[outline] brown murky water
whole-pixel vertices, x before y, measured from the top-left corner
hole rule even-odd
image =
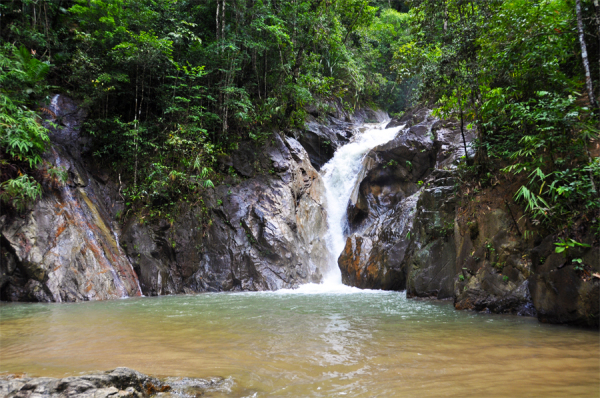
[[[450,303],[407,300],[402,292],[359,292],[349,290],[344,293],[319,294],[277,293],[214,294],[133,299],[75,304],[4,304],[0,306],[0,373],[25,372],[31,375],[59,377],[125,366],[156,376],[226,377],[228,381],[220,391],[210,392],[207,396],[222,397],[600,397],[600,344],[598,332],[566,327],[540,324],[532,318],[478,314],[454,310]]]

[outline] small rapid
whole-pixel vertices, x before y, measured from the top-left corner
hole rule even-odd
[[[332,256],[332,261],[324,272],[323,284],[319,287],[314,286],[303,288],[307,290],[336,291],[350,289],[342,284],[341,273],[338,266],[337,261],[345,246],[346,237],[345,233],[347,221],[346,213],[351,194],[357,182],[357,178],[363,165],[363,160],[370,150],[395,138],[403,126],[385,129],[387,122],[376,124],[366,124],[360,133],[355,136],[352,142],[338,149],[328,163],[323,166],[320,172],[325,186],[327,203],[328,226],[329,230],[326,237],[327,245]]]

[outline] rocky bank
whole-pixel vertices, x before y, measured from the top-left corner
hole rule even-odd
[[[389,124],[406,126],[394,140],[371,151],[366,158],[353,195],[348,206],[348,236],[345,249],[338,260],[344,283],[362,288],[406,290],[408,297],[423,297],[453,300],[457,309],[536,316],[543,322],[570,324],[598,328],[600,278],[592,276],[600,271],[600,249],[590,235],[585,242],[593,246],[575,253],[586,265],[585,271],[577,271],[569,259],[554,252],[557,236],[533,237],[524,232],[536,229],[526,223],[522,210],[511,200],[519,182],[500,184],[494,180],[483,189],[480,182],[466,188],[457,171],[458,160],[465,155],[459,124],[449,121],[436,120],[427,109],[419,109]],[[466,142],[473,140],[473,133],[466,131]]]
[[[202,206],[183,208],[174,222],[145,223],[132,219],[124,226],[122,239],[125,250],[131,259],[140,279],[140,284],[145,295],[172,294],[186,292],[248,290],[272,290],[295,287],[302,283],[319,282],[322,270],[330,260],[323,238],[327,230],[323,186],[319,175],[312,166],[305,150],[295,139],[275,135],[270,145],[255,155],[266,163],[255,167],[272,171],[254,176],[236,185],[221,185],[214,190]],[[235,160],[225,159],[226,164],[236,165]]]
[[[17,375],[12,375],[0,377],[0,398],[62,398],[66,397],[75,398],[144,398],[155,396],[167,398],[178,397],[203,396],[206,392],[215,391],[228,392],[227,380],[219,378],[210,379],[174,378],[160,379],[146,375],[128,368],[121,367],[110,371],[79,376],[66,377],[61,379],[45,377],[30,378]]]
[[[277,133],[264,145],[246,141],[230,154],[218,157],[219,168],[236,176],[209,192],[201,203],[179,206],[175,218],[150,221],[130,216],[123,217],[124,206],[120,176],[111,176],[95,165],[90,154],[91,141],[80,134],[80,127],[87,113],[68,97],[57,95],[52,98],[50,116],[46,123],[51,132],[52,146],[45,159],[67,174],[66,184],[48,176],[42,198],[25,215],[3,214],[0,218],[0,299],[7,301],[60,302],[109,299],[129,296],[241,290],[271,290],[294,287],[305,282],[320,282],[323,268],[332,262],[323,239],[327,229],[323,185],[317,170],[334,152],[321,153],[321,143],[333,150],[348,140],[365,120],[388,118],[383,112],[362,109],[351,115],[334,102],[324,111],[309,110],[311,114],[306,131],[290,131],[288,136]],[[115,222],[119,214],[126,221],[122,224]]]
[[[56,95],[51,102],[52,121],[61,128],[51,127],[52,148],[46,155],[46,160],[66,173],[65,184],[48,175],[43,196],[25,215],[0,215],[0,296],[1,300],[53,302],[99,300],[140,295],[156,295],[216,291],[253,291],[292,288],[304,283],[321,281],[323,271],[332,261],[324,240],[328,226],[323,182],[317,170],[330,159],[335,150],[349,141],[363,122],[383,122],[388,116],[384,112],[362,109],[351,115],[333,102],[324,110],[310,109],[306,130],[275,134],[264,146],[246,141],[238,150],[218,158],[219,167],[234,176],[209,192],[201,203],[180,205],[174,218],[149,221],[130,216],[121,224],[115,221],[124,209],[121,180],[110,176],[94,164],[89,155],[90,141],[79,134],[85,111],[64,96]],[[532,238],[521,209],[511,201],[517,182],[500,184],[489,180],[483,189],[481,183],[461,181],[456,168],[473,138],[473,131],[461,132],[458,123],[436,119],[428,109],[414,109],[398,120],[392,120],[387,127],[404,126],[394,139],[371,150],[365,158],[347,208],[347,242],[338,260],[344,284],[365,288],[407,291],[407,296],[452,299],[457,309],[535,315],[542,321],[598,327],[600,280],[592,275],[600,273],[600,249],[591,236],[585,241],[594,247],[575,253],[587,264],[584,271],[576,270],[568,258],[553,252],[556,236]]]
[[[44,155],[47,161],[65,173],[66,179],[64,183],[50,176],[45,181],[44,196],[24,215],[4,214],[0,215],[0,257],[0,299],[7,301],[26,301],[53,302],[99,300],[141,295],[136,276],[131,263],[119,245],[118,239],[119,229],[114,216],[123,206],[118,200],[118,187],[101,173],[92,172],[90,167],[86,167],[81,154],[86,152],[88,142],[79,136],[79,127],[85,117],[85,112],[72,101],[62,96],[54,96],[51,105],[54,115],[49,121],[57,123],[57,128],[51,128],[52,148]]]

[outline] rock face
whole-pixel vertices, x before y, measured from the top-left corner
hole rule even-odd
[[[78,143],[79,125],[85,115],[72,101],[59,96],[54,98],[51,105],[56,116],[54,120],[62,123],[62,129],[53,129],[51,135],[55,143],[50,152],[45,155],[48,162],[65,171],[68,177],[66,184],[58,183],[49,176],[43,198],[37,202],[31,211],[23,217],[4,215],[0,218],[2,256],[6,259],[0,268],[0,296],[3,301],[70,301],[97,300],[140,295],[137,278],[131,264],[120,248],[117,241],[117,228],[111,221],[116,210],[114,206],[117,189],[91,174],[83,167],[80,154],[81,147]]]
[[[350,232],[360,231],[393,208],[404,199],[417,192],[419,188],[418,181],[423,180],[435,163],[435,150],[431,129],[434,119],[430,117],[422,123],[404,130],[395,138],[389,142],[373,149],[365,158],[358,180],[359,182],[354,189],[348,205],[348,221]]]
[[[378,219],[361,233],[356,233],[347,238],[346,247],[338,259],[338,263],[342,273],[342,280],[344,284],[361,288],[391,290],[404,290],[406,285],[406,271],[404,265],[404,260],[410,241],[406,237],[411,229],[414,216],[414,208],[418,195],[412,195],[390,211],[385,216]]]
[[[217,187],[203,210],[199,207],[184,209],[173,224],[143,225],[133,220],[125,226],[123,241],[139,275],[142,291],[147,295],[169,294],[185,292],[248,290],[271,290],[294,287],[301,283],[318,282],[321,277],[320,269],[330,262],[323,238],[327,230],[323,186],[320,176],[312,166],[306,152],[294,138],[284,139],[276,135],[273,145],[264,149],[264,156],[272,162],[273,174],[260,175],[231,187],[224,185]]]
[[[163,381],[128,368],[121,367],[108,372],[79,376],[67,377],[60,379],[44,377],[36,378],[7,376],[0,378],[0,398],[32,398],[36,397],[51,398],[67,397],[78,398],[144,398],[156,395],[165,396],[201,396],[207,391],[219,390],[219,386],[225,384],[223,379],[206,380],[202,379],[168,379]]]
[[[406,289],[408,297],[430,297],[438,299],[453,299],[455,308],[498,313],[510,313],[537,317],[543,322],[598,327],[600,278],[600,258],[599,249],[591,236],[585,241],[595,247],[573,251],[568,258],[554,252],[557,237],[551,235],[536,245],[522,233],[535,228],[527,223],[520,208],[509,203],[520,182],[495,183],[483,190],[466,190],[466,196],[460,197],[457,188],[461,183],[455,170],[456,161],[465,154],[465,145],[457,123],[434,119],[426,109],[408,111],[402,119],[390,121],[388,127],[404,126],[403,131],[392,141],[373,150],[366,158],[348,207],[348,236],[345,249],[338,260],[344,283],[362,288],[401,290]],[[586,266],[581,270],[575,269],[572,258],[580,258]],[[473,132],[466,132],[468,156],[473,156],[468,144],[473,138]]]
[[[409,295],[429,296],[441,288],[425,287],[433,277],[437,284],[438,270],[433,270],[423,273],[424,269],[439,262],[439,256],[452,258],[451,245],[445,245],[440,241],[432,243],[425,237],[415,239],[413,234],[421,232],[437,239],[439,235],[433,232],[443,229],[448,218],[453,219],[453,206],[440,209],[448,193],[453,191],[453,187],[425,187],[425,181],[454,184],[447,171],[433,169],[443,164],[450,164],[462,154],[457,139],[460,134],[454,126],[448,126],[432,116],[429,110],[423,109],[409,113],[400,120],[393,120],[387,127],[405,126],[395,139],[372,150],[366,157],[348,207],[348,223],[350,235],[347,239],[346,248],[338,260],[344,283],[363,288],[378,288],[394,290],[405,290],[412,280],[423,288],[423,292],[409,291]],[[454,262],[444,282],[447,286],[441,296],[450,297],[452,293]],[[422,249],[410,247],[413,240],[422,244],[425,251],[417,256],[412,255]],[[422,208],[430,204],[437,218],[432,215],[427,216]],[[409,264],[420,272],[412,272],[407,268]],[[440,212],[447,212],[450,216],[440,218]]]
[[[309,114],[306,122],[305,127],[302,131],[296,131],[294,136],[306,150],[313,166],[317,171],[331,158],[337,149],[347,143],[355,134],[358,127],[365,123],[380,123],[390,119],[385,111],[377,110],[373,110],[369,108],[363,108],[351,114],[343,109],[342,105],[338,102],[332,102],[327,105],[326,110],[319,110],[314,107],[307,109]]]
[[[436,169],[427,181],[425,187],[420,194],[416,207],[416,212],[412,238],[411,252],[406,262],[407,270],[407,297],[434,297],[440,299],[452,298],[453,292],[454,278],[458,271],[456,264],[456,252],[453,240],[454,234],[455,190],[455,179],[452,172]]]
[[[471,206],[468,217],[459,217],[456,194],[458,181],[454,168],[458,159],[465,155],[463,139],[458,124],[433,118],[427,109],[407,113],[402,119],[390,122],[391,127],[405,124],[404,131],[393,140],[377,148],[366,158],[362,173],[348,208],[348,220],[350,232],[345,250],[338,260],[345,283],[363,288],[406,289],[408,297],[454,298],[456,308],[527,315],[536,314],[529,292],[530,265],[522,256],[527,247],[518,236],[513,217],[496,203],[487,208]],[[467,132],[465,138],[470,142],[473,138],[473,132]]]
[[[524,255],[528,249],[526,242],[520,238],[519,227],[509,212],[518,211],[500,207],[498,203],[490,203],[472,208],[470,216],[464,219],[458,219],[455,238],[457,254],[457,262],[462,268],[460,279],[455,279],[455,308],[460,309],[468,309],[498,313],[513,313],[532,316],[536,314],[529,292],[529,278],[531,274],[531,264]],[[497,191],[496,195],[504,196]],[[486,202],[484,197],[481,201]]]
[[[47,161],[66,171],[69,180],[63,185],[49,178],[43,198],[24,216],[3,215],[0,219],[0,298],[7,301],[70,301],[99,300],[144,294],[153,295],[211,291],[250,290],[271,290],[293,287],[305,282],[318,282],[321,278],[321,268],[331,260],[323,238],[327,229],[322,182],[303,147],[293,138],[283,138],[276,134],[266,147],[258,148],[252,144],[244,145],[230,156],[219,160],[221,167],[230,168],[246,179],[239,183],[219,186],[200,203],[181,207],[173,223],[162,220],[149,224],[133,218],[126,222],[122,233],[114,219],[124,209],[118,186],[102,171],[88,171],[94,169],[84,156],[88,143],[79,134],[79,126],[86,114],[74,102],[62,96],[55,96],[51,102],[52,120],[63,128],[51,130],[52,148],[46,155]]]
[[[575,271],[572,261],[567,261],[567,257],[554,252],[555,236],[549,236],[531,251],[531,260],[534,273],[530,279],[530,289],[534,305],[538,312],[538,319],[543,322],[552,323],[562,323],[599,328],[600,285],[600,279],[595,277],[581,279],[581,271]],[[579,249],[569,255],[573,258],[581,258],[586,265],[591,269],[591,273],[600,273],[600,247],[592,247],[588,249]],[[586,240],[591,243],[592,237]]]

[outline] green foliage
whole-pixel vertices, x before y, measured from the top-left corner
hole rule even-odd
[[[477,133],[475,163],[471,169],[482,179],[501,164],[505,173],[519,175],[524,182],[515,195],[515,200],[524,205],[527,213],[534,223],[555,231],[564,229],[581,219],[597,218],[600,207],[598,161],[589,155],[589,144],[598,137],[598,114],[592,111],[581,94],[584,80],[573,3],[565,0],[447,1],[443,6],[432,0],[415,0],[409,13],[410,39],[395,49],[393,66],[398,74],[398,80],[419,79],[418,95],[421,100],[436,104],[435,114],[441,117],[455,117],[465,129],[472,129]],[[600,48],[590,39],[589,59],[600,59]],[[594,18],[586,18],[586,30],[596,32]],[[593,64],[595,80],[599,76],[598,63]],[[594,10],[590,7],[586,12],[591,17]],[[593,83],[598,88],[600,80]]]
[[[393,167],[399,164],[398,163],[396,160],[392,159],[383,166],[384,169],[388,167]],[[407,166],[408,168],[409,166],[408,164],[411,163],[407,161]]]
[[[83,131],[93,137],[93,153],[97,160],[112,167],[127,186],[127,203],[135,207],[170,207],[181,198],[193,202],[222,178],[215,166],[217,154],[226,155],[247,139],[264,146],[275,130],[303,127],[309,105],[326,112],[334,100],[349,110],[376,100],[383,106],[400,112],[406,105],[404,90],[396,84],[395,73],[390,68],[393,50],[407,35],[408,21],[404,1],[347,0],[278,2],[241,0],[234,2],[211,0],[199,2],[163,0],[74,0],[53,2],[48,0],[10,0],[0,4],[0,35],[6,43],[17,43],[14,57],[0,59],[2,92],[17,105],[39,106],[39,96],[49,88],[44,76],[80,100],[89,113]],[[26,149],[23,136],[10,145],[38,162],[32,153],[41,148],[34,139]],[[25,119],[18,107],[5,117]],[[20,123],[24,131],[36,125]],[[31,122],[35,115],[26,114]]]
[[[4,170],[0,176],[0,199],[14,208],[18,211],[23,211],[27,206],[40,196],[42,192],[40,184],[30,175],[43,161],[42,154],[46,150],[49,139],[46,128],[41,125],[39,115],[27,107],[27,103],[34,103],[35,95],[41,93],[45,86],[42,82],[50,66],[32,57],[30,53],[23,47],[17,49],[10,45],[4,45],[0,50],[0,153],[3,157],[0,167]]]
[[[572,239],[566,238],[568,239],[559,239],[559,242],[554,244],[558,247],[555,248],[555,252],[558,253],[562,253],[565,257],[567,256],[570,249],[574,249],[576,247],[592,247],[588,244],[580,243]]]
[[[42,154],[46,148],[46,145],[49,140],[47,133],[47,129],[42,126],[39,121],[39,116],[34,112],[21,105],[17,105],[7,96],[0,92],[0,149],[11,157],[21,162],[25,162],[32,169],[42,162]]]
[[[296,2],[215,1],[196,2],[163,0],[74,0],[59,7],[46,7],[55,28],[34,23],[37,9],[25,6],[25,15],[10,14],[11,33],[2,30],[2,35],[30,46],[35,43],[48,59],[57,62],[54,80],[80,98],[90,111],[84,130],[95,139],[93,152],[98,160],[113,167],[129,186],[126,193],[131,206],[170,206],[183,196],[193,201],[220,178],[215,168],[216,154],[227,154],[247,139],[263,146],[275,129],[303,127],[308,104],[324,110],[332,100],[339,100],[348,110],[377,98],[388,99],[390,95],[381,95],[380,86],[385,83],[389,94],[397,84],[389,69],[390,49],[406,29],[405,16],[391,9],[381,11],[367,0],[304,1]],[[382,3],[381,7],[406,10],[402,1]],[[46,39],[32,41],[34,34]],[[59,24],[70,29],[56,29]],[[202,177],[201,170],[211,170]]]
[[[128,203],[133,207],[160,208],[176,204],[181,198],[195,204],[207,189],[222,181],[226,173],[216,168],[216,157],[229,154],[246,141],[263,146],[275,131],[303,127],[309,105],[326,114],[334,100],[349,110],[366,103],[375,103],[396,114],[405,110],[416,99],[436,105],[435,115],[459,119],[464,128],[476,131],[476,162],[468,165],[484,181],[490,181],[497,164],[508,174],[520,175],[525,182],[515,195],[533,221],[552,230],[565,229],[564,220],[581,220],[600,211],[597,189],[600,183],[600,160],[591,158],[588,147],[597,134],[598,115],[591,111],[582,95],[583,81],[572,3],[567,0],[448,0],[442,4],[435,0],[391,1],[346,0],[277,2],[271,1],[73,0],[69,1],[11,0],[0,4],[0,35],[5,43],[0,54],[1,148],[13,162],[25,162],[30,170],[38,166],[48,138],[34,111],[51,83],[81,99],[89,114],[84,130],[94,139],[93,155],[124,178]],[[585,19],[588,37],[594,29],[591,7]],[[596,42],[589,45],[590,59],[600,59]],[[600,75],[597,63],[591,65],[595,81]]]
[[[574,266],[574,270],[577,271],[583,271],[585,268],[585,264],[583,264],[583,260],[581,258],[577,258],[572,260]]]
[[[18,211],[22,211],[26,209],[28,205],[42,195],[41,185],[37,181],[31,177],[26,175],[23,175],[16,178],[7,180],[0,185],[0,200],[14,207]]]

